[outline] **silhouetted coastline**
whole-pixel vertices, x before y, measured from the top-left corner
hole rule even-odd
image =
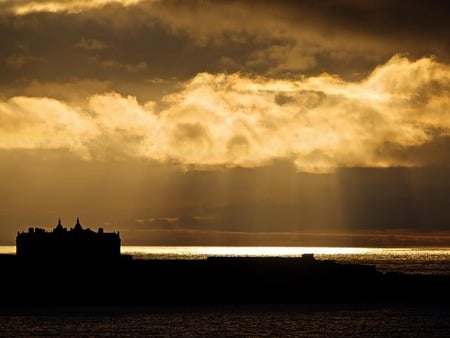
[[[96,260],[67,262],[55,259],[51,261],[25,261],[14,255],[0,255],[2,274],[2,306],[55,305],[91,305],[106,306],[123,305],[138,306],[142,305],[211,304],[220,303],[237,304],[241,303],[252,304],[339,303],[385,303],[396,302],[449,303],[450,297],[447,292],[450,276],[418,275],[379,272],[372,266],[340,264],[330,261],[322,261],[299,258],[253,257],[238,257],[234,258],[212,257],[205,260],[135,260],[128,256],[122,256],[119,260],[100,263]]]
[[[29,306],[127,306],[202,304],[281,304],[386,303],[449,303],[450,296],[447,290],[450,283],[450,275],[413,275],[398,273],[384,273],[377,271],[375,265],[341,264],[328,260],[316,260],[311,253],[295,258],[267,257],[212,257],[196,260],[135,260],[130,256],[117,254],[116,250],[106,247],[98,251],[89,249],[89,255],[83,254],[75,255],[58,252],[59,244],[49,245],[55,251],[53,255],[45,248],[45,256],[36,251],[34,255],[0,255],[2,307]],[[72,245],[83,245],[93,239],[89,236]]]

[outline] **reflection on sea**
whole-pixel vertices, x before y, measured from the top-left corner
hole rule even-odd
[[[209,256],[267,256],[290,257],[298,257],[305,253],[314,253],[315,257],[322,260],[329,259],[339,262],[376,265],[379,271],[395,271],[407,273],[444,274],[450,274],[450,248],[367,248],[345,247],[206,247],[194,246],[190,247],[140,246],[123,246],[122,253],[131,255],[136,259],[204,259]]]
[[[394,271],[408,273],[435,274],[450,274],[450,248],[425,248],[421,247],[407,248],[368,248],[346,247],[224,247],[202,246],[122,246],[121,253],[131,255],[136,259],[205,259],[209,256],[228,256],[232,257],[245,256],[266,256],[289,257],[298,257],[305,253],[313,253],[317,259],[323,260],[328,259],[343,263],[352,263],[376,265],[378,271]],[[0,254],[15,254],[15,246],[0,246]]]

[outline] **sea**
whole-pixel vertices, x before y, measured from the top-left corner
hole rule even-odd
[[[104,308],[99,307],[29,308],[0,309],[0,337],[450,337],[450,304],[287,304],[268,305],[264,304],[245,305],[241,304],[209,304],[211,305],[126,307]],[[450,248],[433,247],[384,248],[328,247],[207,247],[193,246],[189,247],[147,246],[122,246],[121,253],[131,255],[135,259],[205,259],[209,256],[225,256],[230,257],[251,256],[299,257],[305,253],[312,253],[318,259],[330,259],[337,262],[375,265],[378,271],[389,272],[394,271],[412,274],[450,274]],[[15,254],[15,246],[0,246],[0,254]]]
[[[375,265],[380,272],[399,272],[411,274],[450,274],[450,247],[424,247],[390,248],[348,247],[248,247],[192,246],[121,246],[121,253],[130,255],[135,259],[149,260],[154,259],[205,259],[209,256],[240,257],[245,256],[274,257],[300,257],[305,253],[312,253],[317,260],[331,260],[341,263]],[[15,254],[15,246],[0,246],[0,254]]]

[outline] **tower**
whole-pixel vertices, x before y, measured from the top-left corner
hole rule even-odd
[[[77,231],[82,231],[82,227],[79,220],[79,217],[77,217],[77,221],[74,227],[74,230]]]
[[[60,232],[64,230],[62,225],[61,220],[62,219],[58,218],[58,223],[55,229],[53,230],[56,232]]]

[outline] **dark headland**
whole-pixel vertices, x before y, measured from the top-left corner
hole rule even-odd
[[[329,260],[316,260],[312,253],[296,258],[262,257],[209,257],[203,260],[136,260],[120,253],[120,233],[108,233],[100,229],[96,232],[82,227],[78,220],[73,229],[68,230],[59,223],[51,233],[35,227],[17,234],[17,255],[0,255],[1,287],[1,307],[30,306],[70,306],[85,305],[108,306],[135,305],[232,304],[369,303],[450,303],[450,276],[418,275],[378,272],[375,266],[337,263]]]

